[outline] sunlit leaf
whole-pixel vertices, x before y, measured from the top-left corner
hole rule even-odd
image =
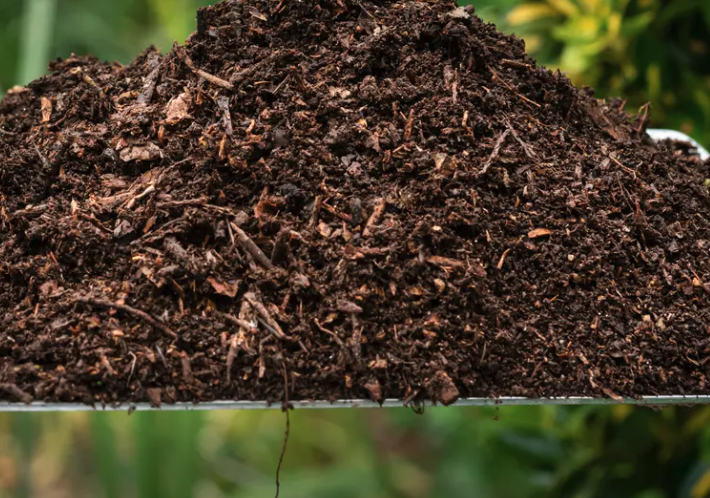
[[[558,15],[557,11],[548,5],[543,3],[530,3],[520,5],[508,13],[507,20],[512,26],[517,26],[541,20],[542,19],[553,17]]]

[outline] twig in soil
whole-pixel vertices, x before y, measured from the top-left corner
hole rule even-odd
[[[160,209],[164,209],[169,208],[191,206],[197,206],[206,205],[209,200],[205,197],[201,197],[199,198],[182,200],[180,201],[170,201],[160,202],[156,203],[156,207]]]
[[[230,78],[230,82],[234,84],[238,84],[255,72],[260,66],[274,59],[279,55],[281,51],[277,50],[271,54],[260,61],[245,69],[237,73],[233,74]]]
[[[248,321],[240,319],[228,313],[217,312],[220,316],[246,331],[252,333],[256,331],[256,327],[253,323],[249,323]]]
[[[124,205],[126,209],[130,209],[135,205],[136,201],[141,200],[155,191],[155,185],[150,185],[141,193],[133,197],[127,201]]]
[[[495,159],[496,159],[500,152],[500,150],[508,135],[509,135],[512,129],[508,128],[501,135],[497,140],[494,146],[494,148],[491,154],[487,160],[482,170],[480,171],[479,176],[484,175],[488,170]]]
[[[410,139],[412,133],[414,117],[414,111],[415,110],[411,109],[409,115],[405,128],[405,131],[404,140],[407,141]]]
[[[509,253],[511,249],[510,248],[506,250],[505,250],[498,263],[496,267],[497,267],[498,270],[501,270],[502,268],[508,253]]]
[[[324,202],[321,202],[321,207],[332,214],[344,221],[350,223],[352,222],[352,218],[350,215],[343,213],[340,212],[333,207]]]
[[[318,220],[320,212],[322,205],[322,196],[319,195],[315,198],[313,210],[311,218],[309,225],[309,230],[315,230],[318,224]]]
[[[265,321],[261,318],[257,318],[258,323],[265,327],[267,331],[271,333],[276,337],[280,339],[281,339],[285,338],[275,329]]]
[[[95,216],[87,214],[83,212],[80,212],[79,215],[84,220],[89,222],[101,230],[108,234],[113,234],[113,230],[107,227],[96,218]]]
[[[0,391],[3,391],[15,397],[20,401],[25,404],[29,405],[33,401],[33,397],[29,394],[21,390],[17,385],[9,383],[0,383]]]
[[[47,169],[51,169],[51,164],[48,159],[44,156],[38,147],[33,141],[32,143],[33,147],[41,161],[43,166]]]
[[[647,103],[640,107],[639,112],[644,112],[637,130],[638,133],[641,133],[646,122],[647,121],[650,107],[650,102]]]
[[[501,64],[506,66],[513,67],[517,67],[527,69],[531,69],[532,67],[531,65],[523,63],[518,61],[506,59],[501,59]]]
[[[127,381],[127,385],[129,385],[131,379],[134,372],[137,361],[137,357],[134,353],[129,351],[129,355],[133,357],[131,364],[129,375]]]
[[[236,234],[236,239],[240,246],[254,257],[262,266],[268,270],[275,268],[271,261],[266,255],[241,228],[234,223],[232,223],[232,229]]]
[[[342,340],[335,332],[329,330],[322,326],[318,320],[314,319],[315,324],[319,330],[329,335],[334,339],[337,344],[343,351],[346,357],[346,359],[350,359],[351,354]]]
[[[498,80],[509,90],[515,95],[524,101],[539,108],[543,107],[541,105],[522,95],[518,93],[504,80],[489,66],[488,68],[491,72],[494,78]]]
[[[621,163],[617,158],[610,154],[609,157],[613,162],[619,166],[625,171],[633,175],[634,178],[636,178],[636,173],[633,169],[629,168]]]
[[[183,379],[186,384],[193,384],[194,378],[191,367],[189,355],[184,351],[181,354],[181,359],[182,373]]]
[[[369,237],[372,233],[372,228],[377,225],[380,221],[385,211],[387,203],[385,198],[381,198],[375,206],[373,212],[366,223],[365,227],[363,231],[363,237]]]
[[[291,76],[290,72],[279,85],[273,90],[272,95],[276,95],[285,83],[287,83]]]
[[[49,208],[49,204],[44,204],[42,205],[34,206],[26,209],[15,211],[13,214],[14,217],[23,217],[32,218],[41,216]]]
[[[512,126],[508,122],[508,128],[513,135],[515,139],[519,142],[523,149],[526,155],[531,159],[536,159],[536,155],[534,151],[530,147],[527,143],[522,140],[522,139]]]
[[[254,293],[248,292],[243,296],[268,325],[272,330],[269,330],[280,339],[284,339],[286,335],[276,321],[272,317],[264,305],[258,299]]]
[[[105,100],[106,96],[104,92],[101,88],[88,74],[84,73],[81,68],[76,68],[71,72],[81,73],[81,77],[84,82],[89,85],[96,89],[99,96],[101,100]]]
[[[139,95],[137,100],[138,104],[147,104],[151,101],[154,91],[160,72],[161,65],[160,64],[151,71],[147,77],[142,91]]]
[[[181,222],[186,221],[185,217],[180,217],[169,221],[165,223],[152,232],[149,232],[145,234],[140,238],[133,241],[128,245],[132,246],[139,245],[143,241],[150,238],[155,239],[159,237],[158,233],[163,231],[172,226]]]
[[[235,85],[217,76],[211,74],[203,70],[199,69],[195,67],[193,62],[190,57],[186,54],[184,54],[184,61],[188,68],[194,72],[194,73],[213,84],[229,90],[233,90]]]
[[[165,325],[147,313],[127,305],[108,301],[82,297],[77,297],[75,301],[82,303],[102,307],[116,309],[125,312],[143,320],[170,337],[174,339],[178,339],[178,335]]]
[[[276,491],[275,498],[278,498],[280,489],[280,480],[279,482],[280,472],[285,454],[290,434],[290,429],[289,400],[288,393],[289,389],[288,384],[288,376],[285,364],[285,360],[282,363],[282,370],[284,381],[284,401],[281,409],[286,413],[286,429],[283,444],[276,471]]]

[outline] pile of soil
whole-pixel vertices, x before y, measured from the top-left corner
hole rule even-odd
[[[707,379],[710,350],[710,196],[704,183],[710,164],[671,144],[653,144],[645,133],[649,108],[629,117],[621,100],[598,101],[590,89],[577,90],[564,75],[537,66],[520,39],[504,35],[452,1],[282,0],[230,0],[199,11],[197,32],[164,57],[150,49],[126,67],[79,56],[51,63],[51,74],[6,95],[0,107],[0,400],[111,403],[135,401],[283,400],[286,380],[289,399],[398,398],[409,404],[428,399],[446,404],[471,396],[631,396],[665,394],[710,394]]]

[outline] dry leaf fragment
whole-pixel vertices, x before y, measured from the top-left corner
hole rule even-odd
[[[45,123],[49,122],[51,118],[52,108],[52,104],[51,100],[45,97],[41,97],[41,106],[42,122]]]
[[[621,403],[623,403],[623,398],[609,389],[607,388],[602,388],[602,391],[608,396],[615,401]]]
[[[261,20],[266,22],[268,20],[267,16],[263,14],[256,9],[255,8],[251,8],[250,10],[250,14],[254,17]]]
[[[437,266],[446,267],[452,267],[457,268],[465,266],[465,262],[460,260],[453,259],[439,256],[430,256],[426,258],[426,261]]]
[[[166,121],[170,124],[176,123],[183,119],[190,118],[189,110],[192,104],[192,99],[190,94],[186,89],[186,91],[170,100],[166,106]]]
[[[344,300],[337,300],[337,307],[339,311],[349,313],[353,313],[358,314],[363,312],[363,309],[361,307],[350,301]]]
[[[550,235],[554,232],[553,231],[545,228],[539,228],[533,230],[528,233],[528,237],[531,238],[535,238]]]
[[[227,296],[231,298],[235,297],[238,291],[238,284],[237,280],[232,283],[224,283],[212,277],[208,277],[207,280],[210,284],[216,293]]]

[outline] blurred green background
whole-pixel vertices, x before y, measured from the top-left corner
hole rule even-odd
[[[420,417],[406,409],[376,410],[293,411],[292,433],[282,475],[282,497],[507,497],[702,498],[710,494],[710,408],[671,408],[660,411],[615,405],[611,407],[523,407],[429,409]],[[284,415],[277,410],[256,412],[110,413],[37,414],[27,415],[0,413],[0,497],[57,497],[268,497],[274,494],[274,473],[283,438]],[[710,0],[482,0],[474,3],[480,16],[526,38],[530,51],[549,67],[563,69],[577,84],[595,87],[599,96],[624,96],[631,111],[648,101],[653,103],[653,126],[679,129],[710,146]],[[104,59],[128,62],[150,43],[164,50],[193,30],[195,8],[211,2],[194,0],[0,0],[0,92],[40,76],[50,58],[90,52]]]

